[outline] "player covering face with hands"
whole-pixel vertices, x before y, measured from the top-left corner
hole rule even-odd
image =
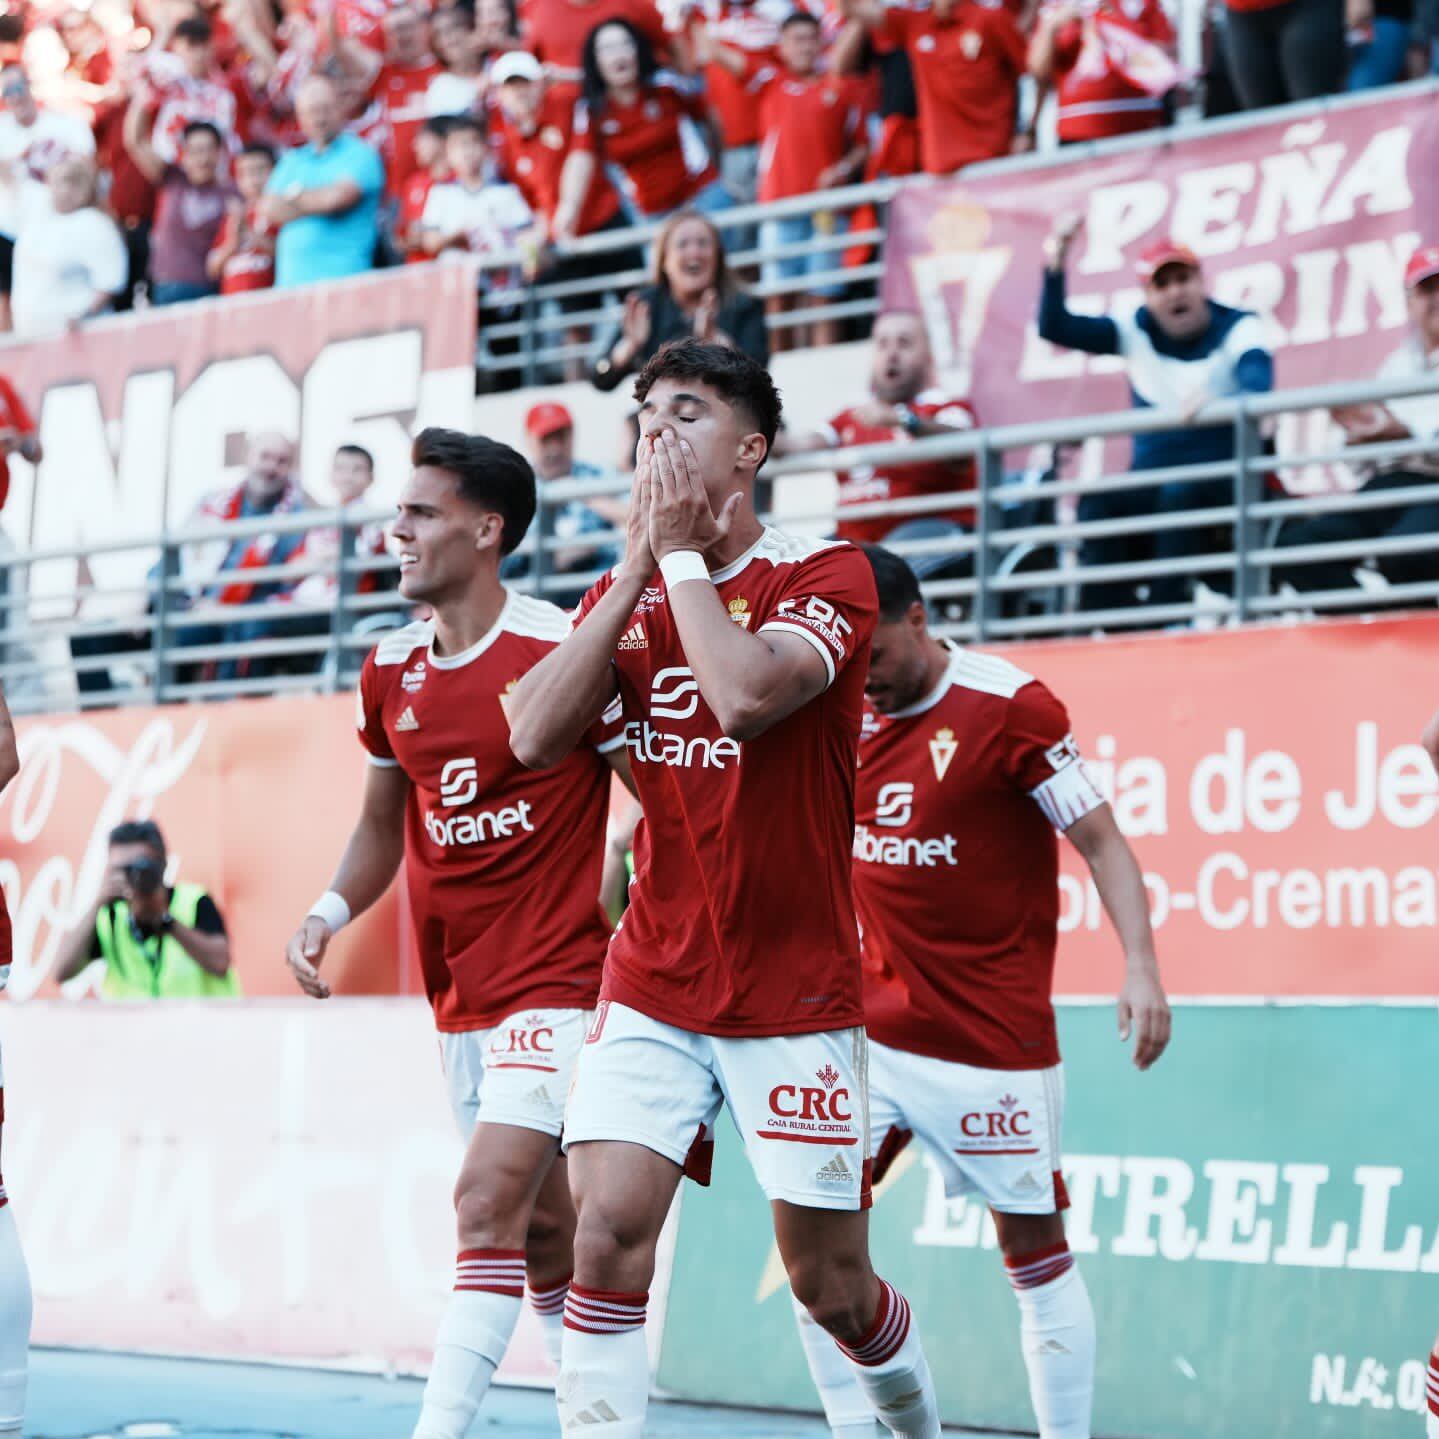
[[[573,1212],[559,1142],[571,1072],[595,1004],[608,928],[598,901],[611,770],[602,751],[624,769],[620,737],[596,723],[576,748],[545,774],[520,766],[510,751],[503,703],[511,687],[567,633],[568,621],[554,606],[506,591],[498,577],[500,560],[518,545],[535,511],[535,480],[527,461],[504,444],[451,431],[425,430],[414,441],[413,463],[391,530],[401,565],[400,593],[431,608],[433,619],[387,636],[364,662],[356,720],[369,763],[361,813],[333,880],[291,940],[286,957],[302,989],[320,999],[331,993],[320,969],[332,937],[350,918],[379,900],[404,858],[419,958],[438,1027],[452,1108],[468,1146],[455,1191],[459,1248],[455,1287],[440,1329],[415,1439],[459,1439],[468,1429],[517,1321],[527,1283],[555,1359],[572,1260]]]
[[[731,348],[686,340],[661,349],[637,381],[641,434],[624,563],[585,596],[570,638],[522,679],[513,696],[511,742],[522,761],[542,767],[562,759],[617,696],[643,814],[629,907],[608,951],[600,1005],[579,1062],[564,1131],[579,1218],[558,1396],[562,1430],[618,1439],[642,1436],[649,1390],[644,1321],[659,1232],[683,1174],[707,1182],[715,1119],[726,1104],[771,1207],[778,1246],[795,1296],[854,1372],[874,1414],[896,1435],[939,1435],[933,1384],[906,1300],[873,1272],[868,1249],[868,1121],[858,942],[850,882],[855,746],[876,596],[866,560],[853,546],[798,538],[760,525],[752,488],[778,427],[780,402],[766,370]]]

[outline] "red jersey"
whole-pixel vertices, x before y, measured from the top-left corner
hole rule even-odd
[[[421,223],[430,192],[437,181],[432,171],[416,169],[401,186],[396,227],[396,238],[403,248],[406,263],[426,262],[433,258],[420,247],[418,240]]]
[[[876,602],[872,575],[862,554],[849,545],[796,538],[768,527],[753,547],[712,577],[733,621],[753,631],[800,635],[823,656],[832,680],[823,693],[762,735],[742,743],[726,736],[701,695],[678,634],[661,576],[644,591],[614,656],[632,770],[644,813],[635,846],[636,870],[629,905],[606,958],[603,996],[695,1033],[729,1036],[775,1035],[845,1029],[862,1023],[857,940],[847,851],[853,834],[854,759]],[[586,595],[579,613],[586,614],[612,583],[609,575]]]
[[[975,482],[973,461],[962,459],[876,469],[868,465],[838,473],[838,517],[836,535],[856,543],[878,543],[897,526],[912,519],[939,517],[968,527],[974,520],[973,506],[961,506],[949,511],[867,516],[860,518],[845,518],[845,507],[971,489]],[[858,419],[854,409],[848,409],[835,416],[823,430],[828,441],[835,447],[879,443],[903,443],[912,438],[902,428],[867,424]],[[975,428],[978,422],[972,407],[965,401],[932,389],[922,392],[909,407],[919,418],[963,430]]]
[[[517,187],[532,211],[552,221],[558,203],[560,178],[570,145],[574,121],[574,104],[552,91],[544,97],[535,131],[526,137],[506,119],[497,103],[489,106],[489,130],[491,149],[500,177]],[[578,233],[586,234],[612,222],[620,212],[619,198],[606,175],[597,170],[579,216]]]
[[[227,212],[216,241],[216,248],[226,248],[238,242],[237,247],[223,266],[220,281],[220,294],[225,295],[268,289],[274,285],[274,230],[259,212],[257,206],[249,206],[240,214],[233,210]],[[258,243],[268,237],[270,244]]]
[[[1058,919],[1058,828],[1067,828],[1104,802],[1079,757],[1065,708],[1041,683],[1005,660],[957,649],[937,689],[907,709],[881,717],[867,710],[860,739],[853,883],[863,936],[866,1025],[872,1039],[899,1049],[988,1069],[1036,1069],[1060,1062],[1051,996]]]
[[[1115,30],[1127,33],[1166,50],[1175,44],[1174,30],[1159,0],[1100,0],[1090,15],[1062,26],[1054,39],[1055,83],[1058,103],[1057,134],[1061,141],[1074,142],[1106,138],[1154,127],[1163,122],[1163,99],[1127,78],[1125,57],[1117,52],[1111,38]]]
[[[599,25],[615,19],[628,20],[646,37],[661,55],[667,50],[668,38],[659,10],[652,0],[520,0],[518,13],[521,32],[527,47],[546,65],[570,74],[566,77],[577,83],[581,76],[583,49],[588,36]],[[573,99],[576,91],[569,87],[568,96]]]
[[[936,18],[930,0],[913,0],[886,10],[886,26],[891,37],[904,45],[910,57],[917,93],[923,166],[929,174],[948,174],[968,164],[1008,154],[1016,128],[1018,81],[1027,69],[1027,45],[1010,10],[964,0],[943,23]]]
[[[777,49],[782,21],[798,7],[785,0],[704,0],[686,19],[691,26],[703,25],[716,41],[741,52],[758,63],[780,66]],[[758,144],[763,133],[749,84],[718,64],[710,64],[704,70],[705,90],[725,148]]]
[[[608,100],[594,113],[584,99],[575,104],[573,137],[576,148],[596,156],[636,208],[645,216],[664,214],[681,207],[718,176],[699,126],[706,114],[702,94],[677,76],[660,71],[633,104],[618,105]]]
[[[765,138],[760,154],[758,200],[769,201],[819,190],[821,172],[843,159],[862,135],[863,111],[858,84],[852,78],[821,74],[800,77],[782,68],[758,68],[749,87],[758,98],[759,127]]]
[[[36,425],[28,410],[11,384],[4,376],[0,376],[0,430],[12,430],[26,436],[33,436],[36,432]],[[0,451],[0,509],[5,505],[10,487],[9,456]],[[5,957],[0,955],[0,963],[5,962]]]
[[[609,930],[598,900],[610,781],[610,768],[592,746],[579,749],[560,765],[542,772],[528,770],[513,757],[501,699],[510,687],[564,638],[569,620],[554,606],[512,592],[494,629],[463,655],[435,656],[430,624],[413,624],[383,639],[363,665],[359,690],[359,735],[374,764],[399,765],[411,781],[406,823],[406,872],[419,958],[438,1029],[444,1033],[487,1028],[521,1007],[593,1008]],[[595,741],[613,749],[622,741],[612,730],[607,741],[596,731]]]
[[[386,62],[377,73],[370,93],[382,110],[388,128],[382,149],[389,194],[399,195],[406,180],[418,169],[414,151],[415,138],[427,118],[426,93],[430,83],[443,69],[437,62],[431,60],[413,67],[402,67]]]
[[[167,51],[147,57],[143,99],[154,111],[152,146],[156,154],[169,165],[177,163],[184,130],[191,123],[208,122],[217,128],[226,146],[234,146],[237,126],[237,105],[234,93],[218,70],[212,77],[196,78],[187,73],[178,57]]]

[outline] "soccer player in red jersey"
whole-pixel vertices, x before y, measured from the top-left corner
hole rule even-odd
[[[498,578],[500,562],[521,540],[535,512],[535,479],[528,463],[511,448],[485,438],[428,428],[414,440],[413,463],[391,530],[400,552],[402,595],[429,605],[434,618],[384,637],[363,666],[358,697],[359,738],[370,759],[360,816],[331,884],[290,940],[286,957],[303,990],[321,999],[330,992],[318,969],[330,940],[349,918],[379,900],[404,857],[420,962],[440,1035],[451,1105],[468,1147],[456,1188],[459,1253],[456,1282],[439,1334],[415,1439],[462,1439],[510,1340],[527,1284],[555,1356],[572,1259],[573,1211],[558,1144],[571,1073],[595,1004],[608,929],[599,901],[611,769],[596,749],[623,755],[618,733],[606,742],[598,725],[563,762],[540,774],[524,768],[511,755],[503,706],[508,690],[567,633],[568,620],[555,606],[505,590]]]
[[[1041,1439],[1089,1439],[1094,1378],[1094,1320],[1086,1290],[1064,1239],[1060,1140],[1064,1087],[1050,992],[1057,940],[1058,852],[1055,830],[1062,830],[1083,855],[1125,952],[1126,976],[1118,1001],[1120,1037],[1135,1033],[1134,1063],[1143,1071],[1161,1057],[1170,1036],[1170,1015],[1157,969],[1146,891],[1136,860],[1079,756],[1065,708],[1044,685],[1008,661],[949,646],[929,634],[917,579],[902,559],[870,546],[879,604],[859,753],[853,884],[863,937],[866,1023],[870,1038],[871,1131],[877,1179],[912,1136],[918,1138],[943,1175],[948,1197],[975,1193],[992,1211],[1007,1273],[1018,1297],[1024,1355]],[[858,1392],[801,1315],[801,1334],[835,1436],[872,1435]]]
[[[0,1439],[20,1439],[24,1412],[32,1300],[29,1276],[3,1180],[0,1176]],[[13,780],[20,768],[15,734],[4,695],[0,689],[0,792]],[[11,925],[2,892],[0,896],[0,991],[8,983],[12,954]],[[0,1065],[0,1136],[3,1136],[4,1104],[3,1065]]]
[[[714,1121],[727,1103],[767,1198],[792,1289],[816,1321],[842,1345],[883,1422],[897,1435],[939,1436],[934,1390],[906,1300],[873,1273],[868,1250],[866,1051],[849,861],[855,749],[875,595],[864,555],[847,544],[801,539],[761,525],[753,509],[753,484],[778,427],[781,403],[766,369],[734,348],[685,339],[662,348],[637,379],[641,434],[624,563],[584,597],[572,636],[524,677],[513,695],[511,745],[526,764],[551,765],[568,753],[618,694],[642,811],[630,905],[608,951],[600,1008],[578,1065],[565,1128],[579,1222],[558,1394],[562,1429],[628,1439],[641,1436],[649,1394],[644,1319],[659,1233],[683,1173],[706,1168]]]

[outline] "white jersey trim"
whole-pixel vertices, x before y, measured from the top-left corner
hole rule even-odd
[[[886,719],[902,719],[917,716],[934,707],[954,685],[1011,700],[1026,684],[1034,682],[1034,677],[1006,660],[968,650],[947,641],[941,641],[951,653],[950,662],[936,686],[921,699],[906,707],[888,713]]]
[[[432,640],[433,627],[430,621],[417,621],[387,635],[380,640],[373,653],[376,666],[405,664],[416,649],[428,646]]]
[[[824,661],[827,674],[826,689],[834,683],[836,674],[833,657],[824,641],[817,635],[805,627],[782,619],[776,619],[763,624],[758,633],[763,633],[773,630],[779,630],[801,636],[814,648]]]
[[[776,566],[786,563],[798,563],[826,550],[845,546],[849,542],[824,540],[792,535],[774,527],[767,526],[757,541],[741,555],[720,570],[711,572],[710,579],[717,585],[736,577],[751,563],[757,560],[764,560]]]
[[[399,761],[392,758],[386,758],[367,753],[366,758],[369,765],[378,768],[399,768]]]

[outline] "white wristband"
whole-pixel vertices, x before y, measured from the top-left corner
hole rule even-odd
[[[326,924],[332,935],[338,933],[350,920],[352,916],[350,907],[345,899],[337,892],[330,890],[321,895],[309,909],[308,915],[319,919]]]
[[[659,570],[668,588],[672,588],[686,581],[699,580],[712,583],[708,569],[703,557],[699,552],[691,550],[677,550],[667,554],[659,561]]]

